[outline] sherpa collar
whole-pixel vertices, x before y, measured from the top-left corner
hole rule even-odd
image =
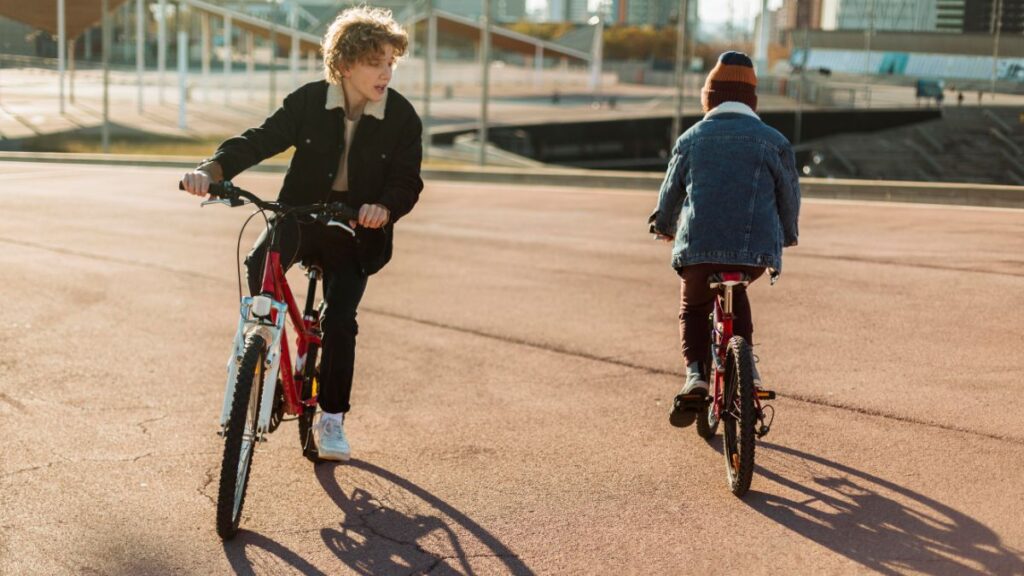
[[[705,114],[705,119],[718,114],[733,113],[743,114],[760,119],[758,115],[747,105],[743,103],[734,101],[727,101],[720,104],[710,111]]]
[[[338,84],[329,83],[326,98],[325,109],[330,110],[336,108],[340,108],[344,110],[345,104],[344,92],[342,86]],[[385,116],[386,105],[388,97],[388,93],[386,93],[384,98],[379,101],[368,101],[363,110],[363,115],[369,115],[383,121]]]

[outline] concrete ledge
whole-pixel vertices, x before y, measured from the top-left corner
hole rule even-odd
[[[1024,209],[1024,187],[977,184],[802,178],[801,186],[803,197],[874,201],[884,201],[998,207]],[[425,180],[511,184],[538,186],[565,186],[644,191],[656,195],[664,176],[660,173],[562,169],[452,167],[448,168],[425,168],[422,175]],[[0,161],[163,167],[187,169],[196,166],[196,159],[164,156],[12,152],[0,152]],[[284,161],[269,161],[249,169],[257,172],[284,173],[288,167]]]

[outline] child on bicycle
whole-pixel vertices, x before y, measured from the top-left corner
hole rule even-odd
[[[413,209],[421,191],[422,123],[410,102],[389,86],[396,61],[406,53],[409,38],[389,11],[362,6],[345,10],[333,21],[322,42],[325,79],[304,85],[285,97],[282,106],[260,125],[222,143],[213,156],[185,175],[182,182],[189,193],[205,197],[210,183],[230,179],[250,167],[293,146],[295,151],[278,198],[281,203],[297,206],[326,201],[344,203],[360,209],[355,239],[338,228],[318,223],[288,222],[279,228],[283,268],[307,258],[320,262],[324,275],[324,311],[319,403],[323,413],[319,425],[319,457],[332,460],[348,460],[351,450],[344,432],[344,415],[349,411],[357,330],[356,313],[370,275],[380,270],[392,257],[393,224]],[[250,293],[259,295],[269,238],[262,234],[245,260]]]
[[[687,379],[670,412],[670,423],[680,427],[691,425],[696,415],[695,405],[680,402],[682,395],[707,395],[710,347],[708,320],[716,294],[708,286],[709,275],[722,271],[742,271],[755,281],[768,269],[776,276],[781,270],[782,247],[797,246],[800,193],[794,153],[787,139],[757,117],[757,78],[751,61],[745,54],[725,51],[707,77],[700,97],[705,117],[680,136],[674,147],[667,173],[660,190],[657,208],[649,218],[650,230],[659,240],[674,241],[671,264],[681,278],[680,332]],[[745,287],[736,286],[733,299],[734,333],[753,344],[751,310]],[[755,386],[762,384],[755,365],[753,377]]]

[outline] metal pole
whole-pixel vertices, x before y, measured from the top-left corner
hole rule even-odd
[[[544,49],[542,44],[538,43],[535,48],[534,65],[534,84],[535,88],[540,88],[543,83],[544,59]]]
[[[603,19],[600,15],[596,15],[596,20],[593,24],[595,28],[591,51],[591,68],[590,87],[592,92],[595,96],[600,94],[603,53]]]
[[[685,71],[685,44],[688,8],[688,0],[679,0],[674,79],[676,89],[674,98],[675,110],[670,138],[670,145],[674,147],[675,142],[682,132]]]
[[[65,114],[65,70],[66,66],[65,61],[66,49],[66,27],[65,0],[57,0],[58,48],[59,90],[59,112],[61,115]]]
[[[231,76],[233,60],[233,23],[231,14],[224,17],[224,44],[225,52],[223,66],[223,70],[224,80],[223,84],[224,94],[224,103],[226,107],[230,106],[231,82]]]
[[[871,43],[871,38],[873,34],[874,22],[875,3],[874,0],[869,0],[868,16],[868,25],[865,30],[865,50],[866,54],[865,65],[865,75],[870,75]]]
[[[289,54],[290,82],[292,90],[298,85],[299,38],[296,32],[298,25],[298,5],[296,0],[292,0],[289,16],[289,26],[291,29],[291,42]]]
[[[289,54],[290,82],[292,89],[298,86],[299,82],[298,76],[299,60],[299,45],[300,47],[299,37],[293,33],[291,37],[291,44]]]
[[[990,92],[992,101],[995,101],[997,70],[997,64],[999,48],[999,41],[1000,37],[1002,9],[1003,5],[1002,0],[995,0],[995,5],[993,11],[993,28],[994,34],[992,67]]]
[[[102,44],[103,91],[102,106],[103,122],[101,136],[102,153],[109,153],[110,149],[109,93],[109,65],[111,46],[111,26],[109,10],[109,0],[101,0]]]
[[[254,78],[255,64],[255,35],[251,32],[247,32],[246,37],[246,86],[247,100],[252,101],[253,97],[253,93],[255,86]]]
[[[479,155],[478,162],[481,166],[486,165],[486,159],[488,131],[488,113],[490,48],[490,22],[491,0],[483,0],[483,12],[481,18],[481,62],[482,72],[481,113],[481,121],[478,139],[479,145]]]
[[[276,67],[277,49],[276,28],[272,25],[270,29],[270,54],[269,73],[270,77],[269,96],[269,109],[272,113],[276,108]]]
[[[802,114],[805,73],[806,67],[809,57],[809,45],[807,24],[805,22],[803,30],[803,60],[800,67],[800,76],[798,86],[798,90],[797,107],[795,117],[795,122],[793,144],[798,144],[801,142],[802,124]]]
[[[158,75],[158,100],[161,105],[165,104],[164,89],[164,80],[166,68],[167,48],[168,41],[167,36],[166,11],[166,0],[159,0],[158,5],[157,21],[158,25],[157,67]]]
[[[179,12],[179,22],[177,36],[177,56],[179,104],[178,109],[178,127],[183,130],[187,129],[187,115],[188,81],[187,77],[188,73],[188,33],[185,26],[180,22],[181,18]]]
[[[428,0],[427,41],[424,57],[424,72],[423,139],[423,158],[428,157],[431,143],[429,133],[431,124],[430,109],[433,80],[433,68],[436,61],[437,41],[437,21],[432,0]]]
[[[200,26],[201,74],[201,79],[203,86],[203,98],[204,102],[210,102],[210,72],[211,58],[210,53],[211,47],[210,14],[203,11],[200,18]]]
[[[70,49],[68,55],[68,89],[69,103],[74,105],[75,101],[74,89],[75,67],[76,57],[75,59],[76,45],[78,37],[75,37],[70,43]]]
[[[145,34],[143,4],[143,0],[136,0],[135,4],[136,12],[136,60],[137,82],[137,105],[138,113],[142,115],[144,108],[144,80],[145,58]]]
[[[769,20],[770,16],[768,8],[768,0],[762,0],[760,25],[757,48],[757,73],[760,75],[767,75],[769,70]]]

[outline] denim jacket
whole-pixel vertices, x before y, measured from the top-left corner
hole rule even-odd
[[[737,102],[724,102],[678,138],[659,196],[657,208],[649,219],[651,231],[675,238],[671,264],[676,270],[688,265],[703,263],[732,264],[765,267],[780,273],[782,248],[797,244],[800,194],[794,154],[789,141],[776,130],[763,123],[749,107]]]

